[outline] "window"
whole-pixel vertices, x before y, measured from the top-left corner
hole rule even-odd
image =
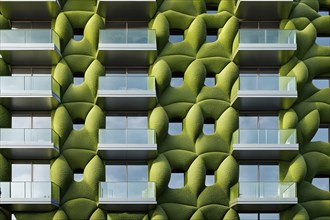
[[[113,115],[109,116],[106,116],[106,128],[109,129],[147,129],[148,127],[148,117],[143,115]]]
[[[171,119],[169,122],[168,133],[171,135],[176,135],[181,133],[182,131],[183,124],[182,126],[182,120],[180,119]]]
[[[184,73],[178,72],[174,72],[173,71],[172,76],[170,84],[173,87],[178,87],[182,85],[183,81],[183,79]]]
[[[74,181],[79,182],[83,180],[83,169],[77,169],[73,171],[73,173]]]
[[[173,43],[180,42],[184,40],[184,31],[179,29],[170,29],[170,31],[169,42]]]
[[[184,186],[184,174],[183,172],[179,172],[173,171],[171,174],[169,185],[169,188],[174,189],[183,188]]]
[[[127,163],[129,164],[107,164],[106,167],[106,181],[109,182],[147,182],[148,180],[148,165],[146,164],[133,164]]]
[[[330,177],[315,177],[314,179],[313,177],[312,184],[315,186],[320,189],[329,191],[330,189]]]
[[[84,126],[85,120],[81,119],[74,119],[73,122],[73,129],[75,130],[79,130],[83,128]]]
[[[217,33],[218,35],[218,29],[207,29],[206,43],[207,42],[213,42],[217,40],[218,36]]]
[[[251,29],[249,28],[258,29],[279,29],[279,25],[280,26],[278,21],[241,21],[240,24],[240,29]]]
[[[75,41],[79,41],[83,39],[84,29],[82,28],[74,28],[73,31],[73,38]]]
[[[206,76],[204,83],[204,85],[209,87],[214,86],[215,86],[216,82],[215,77],[214,75],[210,75]]]
[[[28,164],[13,163],[12,166],[12,182],[23,181],[29,182],[34,181],[50,181],[50,165],[48,164],[42,164],[26,163]]]
[[[73,83],[74,85],[78,85],[84,82],[84,73],[76,72],[78,73],[74,73],[73,76]]]
[[[329,15],[329,11],[324,9],[322,9],[318,11],[318,14],[321,16],[328,16]]]
[[[253,116],[245,115],[247,116],[243,115],[239,117],[239,128],[242,129],[278,129],[279,125],[279,120],[278,116],[270,116],[264,115],[266,116],[260,115]]]
[[[209,186],[214,185],[215,181],[215,178],[214,171],[207,171],[205,179],[205,186]]]
[[[215,130],[215,123],[214,119],[205,119],[204,122],[203,129],[203,133],[206,134],[214,134]]]
[[[316,39],[315,43],[316,41],[316,45],[317,44],[321,46],[330,46],[330,37],[325,37],[321,36],[323,37],[320,36],[319,38],[319,35]]]
[[[325,125],[324,127],[322,126],[319,128],[314,136],[311,141],[313,142],[320,141],[325,142],[329,142],[330,138],[328,137],[330,136],[329,133],[329,126],[327,126]]]
[[[106,69],[106,77],[107,77],[106,81],[101,82],[105,88],[109,89],[110,90],[124,90],[128,89],[135,90],[147,90],[148,88],[148,73],[147,69],[143,68],[112,68],[110,69]]]
[[[217,14],[218,12],[218,5],[216,4],[207,4],[206,7],[206,13],[209,14]]]
[[[240,220],[279,220],[280,218],[280,217],[279,213],[239,213]]]
[[[12,117],[12,128],[51,128],[51,119],[50,115],[46,114],[16,114],[14,113]]]
[[[330,79],[313,79],[312,81],[313,85],[319,89],[323,89],[330,88]]]

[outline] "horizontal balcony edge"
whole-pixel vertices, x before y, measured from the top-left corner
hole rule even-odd
[[[129,150],[140,151],[144,151],[157,150],[157,144],[98,144],[98,150],[101,151],[122,151]]]
[[[298,95],[297,91],[293,92],[280,91],[274,90],[238,90],[237,94],[236,95],[237,98],[242,98],[246,97],[255,98],[273,98],[271,97],[278,98],[297,98],[298,96]]]
[[[299,150],[299,144],[233,144],[233,151],[247,150],[260,151],[274,151],[295,150]]]
[[[242,50],[249,50],[258,51],[263,50],[267,51],[274,50],[297,50],[297,44],[281,44],[263,43],[239,43],[238,47],[236,50],[236,52]]]
[[[113,50],[115,51],[120,50],[139,50],[137,51],[144,50],[152,50],[157,51],[157,48],[156,43],[140,44],[128,44],[130,43],[124,44],[123,44],[105,43],[99,43],[99,48],[98,48],[100,51],[105,50],[105,51],[110,50],[110,51]]]
[[[0,51],[3,50],[9,51],[12,50],[55,50],[58,52],[60,51],[55,44],[56,43],[0,43]]]

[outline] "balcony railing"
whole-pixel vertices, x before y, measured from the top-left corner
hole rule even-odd
[[[141,45],[145,44],[156,44],[156,37],[155,30],[142,28],[138,29],[132,29],[108,29],[100,30],[100,32],[99,43],[104,44],[114,44],[113,46],[116,44],[137,44]]]
[[[290,198],[296,198],[296,183],[292,182],[239,182],[231,188],[231,194],[230,196],[231,200],[238,199],[236,198],[249,199],[278,199],[278,200]]]
[[[19,46],[19,45],[24,44],[22,45],[33,44],[54,43],[57,47],[58,49],[60,44],[59,36],[53,31],[49,29],[11,29],[9,30],[0,30],[0,48],[5,44],[11,44]]]
[[[99,77],[99,90],[103,91],[112,90],[155,90],[155,81],[154,77],[140,76],[102,76],[104,77]]]
[[[100,129],[99,132],[99,144],[154,144],[156,143],[155,138],[155,134],[154,130],[146,129],[121,129],[123,130],[117,129]]]
[[[248,76],[240,75],[239,80],[239,90],[248,90],[246,91],[255,90],[270,90],[275,91],[292,92],[296,92],[296,84],[295,77],[270,76]]]
[[[295,144],[297,143],[296,136],[296,130],[294,129],[239,129],[234,132],[233,137],[233,143],[236,144]]]
[[[59,186],[54,183],[50,182],[41,182],[37,181],[35,182],[0,182],[1,195],[0,198],[0,205],[2,200],[9,201],[15,201],[15,199],[19,199],[19,201],[23,201],[20,199],[25,199],[28,201],[31,199],[39,199],[43,200],[43,199],[51,201],[52,199],[58,202],[59,202],[60,196],[60,190]]]
[[[239,33],[239,44],[291,44],[295,44],[296,42],[296,34],[295,30],[289,30],[269,29],[240,29],[238,35]]]
[[[47,95],[51,95],[52,93],[56,94],[59,99],[60,96],[61,87],[57,81],[53,78],[49,76],[2,76],[0,79],[0,95],[42,95],[42,94]]]
[[[105,200],[117,201],[115,200],[124,201],[134,201],[138,200],[139,201],[143,200],[150,201],[154,201],[156,197],[155,190],[155,183],[153,182],[100,182],[100,199]]]

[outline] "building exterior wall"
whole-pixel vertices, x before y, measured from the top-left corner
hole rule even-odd
[[[59,35],[62,58],[58,63],[52,66],[52,76],[62,86],[61,104],[52,110],[52,128],[60,137],[60,155],[50,161],[51,165],[50,172],[51,181],[61,187],[60,208],[47,212],[14,212],[0,203],[0,219],[10,219],[13,213],[18,220],[38,219],[42,220],[89,219],[99,220],[145,219],[239,219],[237,212],[230,207],[230,189],[238,182],[239,172],[239,162],[232,154],[232,135],[238,128],[239,110],[231,107],[231,93],[239,74],[239,64],[233,61],[233,47],[239,27],[239,19],[234,15],[236,0],[211,1],[218,5],[218,14],[205,14],[208,1],[182,1],[171,0],[157,1],[157,12],[148,23],[149,27],[156,30],[158,56],[148,68],[148,74],[155,77],[158,103],[155,107],[148,111],[149,127],[156,131],[158,153],[156,158],[148,161],[149,167],[149,180],[156,183],[157,207],[144,212],[111,212],[98,207],[99,193],[99,182],[105,180],[105,161],[97,155],[98,130],[105,126],[105,112],[97,103],[98,77],[105,75],[105,66],[97,59],[98,49],[99,29],[105,28],[105,19],[95,12],[97,3],[93,1],[74,1],[68,0],[61,11],[52,21],[52,29]],[[330,35],[330,17],[318,15],[319,8],[330,7],[330,2],[325,0],[294,0],[288,19],[280,20],[280,29],[295,29],[297,34],[297,51],[285,60],[279,68],[279,75],[284,76],[295,76],[297,84],[298,98],[290,108],[272,112],[279,115],[281,128],[285,129],[296,128],[300,152],[290,161],[280,160],[280,181],[296,182],[298,203],[280,212],[281,219],[326,219],[330,217],[330,192],[318,189],[310,183],[315,176],[330,176],[330,144],[325,142],[310,142],[320,125],[330,125],[330,88],[320,90],[312,85],[313,78],[330,78],[330,48],[318,46],[315,42],[317,34]],[[185,186],[180,189],[171,189],[167,187],[173,170],[185,172]],[[11,181],[11,161],[0,153],[0,181]],[[10,127],[12,112],[0,104],[0,128]],[[168,135],[169,120],[174,119],[183,119],[183,131],[177,135]],[[184,30],[184,41],[176,43],[169,43],[169,31],[174,28]],[[210,135],[202,134],[204,119],[214,118],[216,126],[214,134]],[[182,85],[175,88],[170,86],[172,73],[180,74],[184,79]],[[209,28],[218,30],[218,39],[214,42],[204,42]],[[215,171],[215,185],[205,187],[205,176],[208,171]],[[80,41],[72,40],[73,28],[84,28],[84,38]],[[79,85],[72,85],[73,73],[84,72],[84,82]],[[10,75],[9,64],[0,59],[0,76]],[[73,130],[73,120],[78,118],[86,119],[82,130]],[[216,85],[209,87],[204,85],[205,77],[211,73],[216,79]],[[78,169],[83,170],[84,178],[80,183],[73,180],[73,171]],[[0,29],[10,29],[10,21],[0,14]]]

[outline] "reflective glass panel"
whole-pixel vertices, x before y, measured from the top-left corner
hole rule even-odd
[[[126,129],[126,117],[124,116],[107,116],[106,119],[106,128],[111,129]]]
[[[50,165],[48,164],[33,164],[33,181],[50,181]]]
[[[248,116],[250,117],[244,116],[240,116],[239,119],[239,128],[242,129],[254,128],[258,128],[258,117],[256,116]]]
[[[280,218],[280,217],[279,213],[261,213],[259,214],[260,216],[260,220],[279,220]]]
[[[259,116],[259,128],[262,129],[278,129],[278,121],[279,121],[277,116]]]
[[[330,80],[328,79],[313,79],[312,81],[313,85],[319,89],[323,89],[330,88]]]
[[[213,35],[209,34],[206,36],[206,42],[212,42],[216,41],[218,36],[216,35],[215,35],[211,34]]]
[[[210,186],[214,184],[215,182],[215,176],[210,174],[208,174],[207,176],[206,174],[205,180],[205,184],[206,186]]]
[[[258,214],[256,213],[239,213],[239,216],[240,220],[258,220]]]
[[[184,186],[184,173],[171,173],[171,176],[169,184],[169,188],[175,189],[178,188],[183,188]]]
[[[169,122],[168,134],[169,133],[171,135],[176,135],[181,133],[182,131],[182,122]]]
[[[32,169],[31,164],[12,164],[12,181],[31,181],[32,179]]]
[[[315,42],[317,42],[315,43],[321,46],[330,46],[330,37],[317,37]]]
[[[214,129],[215,125],[213,124],[207,124],[209,123],[203,125],[203,133],[206,134],[214,134],[215,128]]]
[[[252,165],[240,164],[239,167],[239,182],[256,181],[258,181],[258,166],[256,165]]]
[[[320,189],[329,191],[330,189],[329,190],[330,184],[330,178],[328,177],[315,177],[314,179],[313,177],[312,184]]]
[[[47,116],[36,116],[32,117],[33,128],[51,128],[51,117]]]
[[[144,128],[144,129],[148,128],[148,120],[146,116],[129,116],[127,117],[128,123],[128,128]]]
[[[183,82],[183,78],[181,77],[172,77],[171,80],[170,85],[173,87],[177,87],[181,86]]]
[[[131,182],[147,182],[148,180],[148,166],[146,165],[128,165],[128,181]]]
[[[25,117],[17,116],[13,116],[12,119],[12,128],[31,128],[31,117],[27,116]]]
[[[180,42],[184,40],[184,36],[182,35],[170,35],[169,38],[169,42],[173,43]]]
[[[205,80],[204,84],[209,87],[214,86],[216,84],[215,79],[215,77],[206,77]]]
[[[126,169],[126,165],[107,165],[106,168],[106,181],[111,182],[120,182],[127,181]]]
[[[319,128],[311,141],[313,142],[320,141],[325,142],[329,142],[329,128]]]

